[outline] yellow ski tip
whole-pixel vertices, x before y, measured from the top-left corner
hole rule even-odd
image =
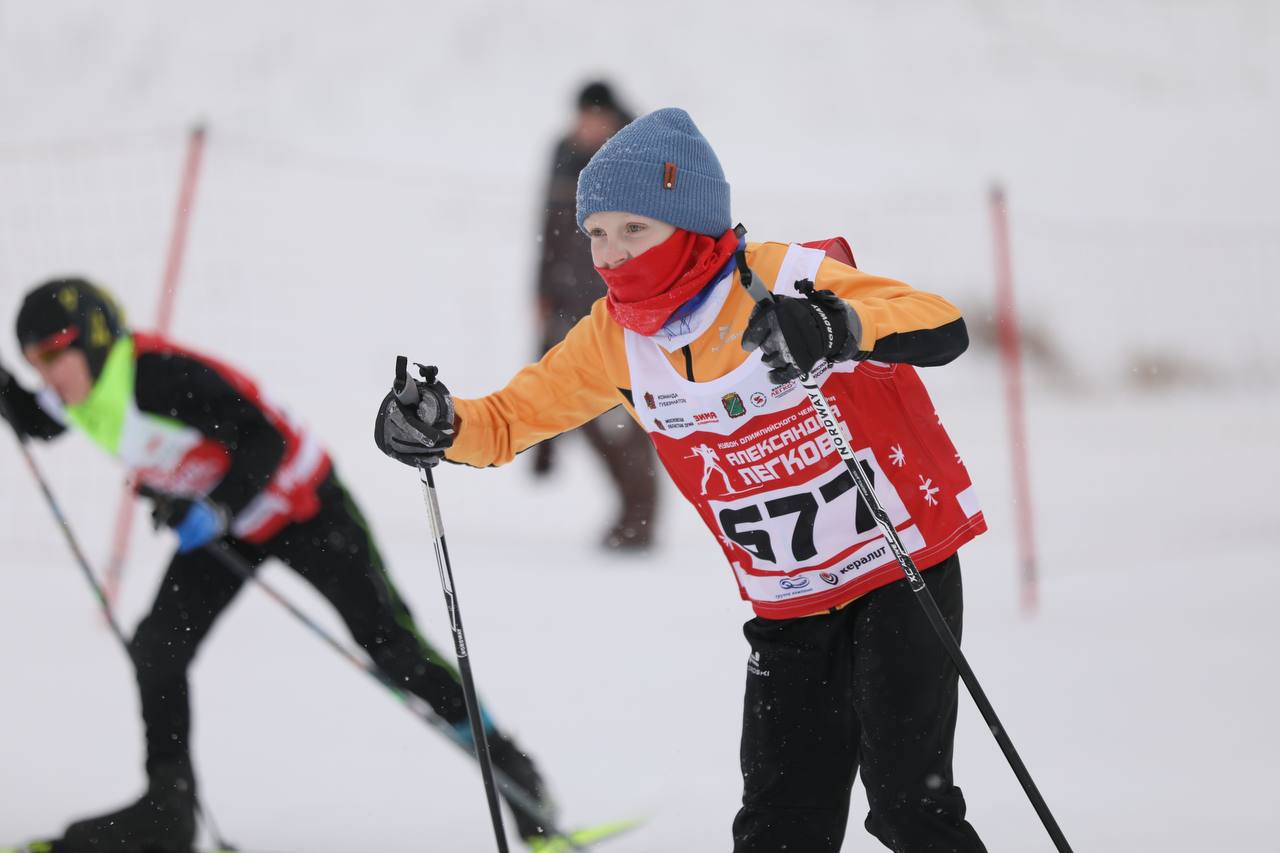
[[[572,853],[574,848],[606,840],[636,828],[643,823],[643,819],[628,819],[598,824],[572,831],[563,836],[545,837],[536,837],[528,840],[528,845],[532,853]]]

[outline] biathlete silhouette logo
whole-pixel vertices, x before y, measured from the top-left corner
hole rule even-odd
[[[704,465],[701,483],[701,495],[707,495],[707,486],[712,473],[719,473],[723,481],[725,493],[733,494],[738,491],[733,488],[729,476],[719,463],[719,455],[713,448],[706,444],[691,447],[693,452],[684,458],[701,458]]]

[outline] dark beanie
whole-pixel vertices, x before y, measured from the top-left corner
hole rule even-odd
[[[731,227],[730,188],[714,151],[684,109],[664,108],[640,117],[617,132],[592,158],[579,175],[577,191],[577,224],[582,229],[585,218],[595,212],[618,211],[647,216],[695,233],[718,237]]]
[[[123,315],[107,292],[80,278],[61,278],[45,282],[28,293],[21,306],[15,324],[16,334],[20,348],[45,345],[64,333],[68,338],[64,345],[78,348],[85,353],[92,376],[97,378],[114,343],[125,331]]]
[[[634,117],[617,99],[611,87],[605,81],[592,81],[584,86],[580,92],[577,101],[579,110],[585,110],[591,108],[597,108],[607,110],[615,114],[623,125],[632,121]]]
[[[597,107],[609,109],[616,111],[618,106],[610,86],[602,81],[594,81],[584,86],[578,97],[578,106],[583,109],[591,107]]]

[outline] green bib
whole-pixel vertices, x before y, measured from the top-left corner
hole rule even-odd
[[[123,336],[115,342],[106,359],[103,369],[88,395],[81,403],[64,408],[68,419],[85,433],[90,439],[113,455],[118,454],[128,408],[133,405],[135,378],[134,344],[132,336]]]

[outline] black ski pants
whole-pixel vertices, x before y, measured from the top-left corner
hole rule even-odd
[[[355,640],[381,669],[408,690],[425,699],[446,720],[457,725],[466,720],[465,700],[456,672],[418,634],[411,615],[391,583],[364,519],[334,473],[318,489],[322,509],[308,521],[290,525],[259,547],[230,538],[229,544],[254,569],[269,557],[280,559],[315,587],[336,609]],[[150,612],[139,624],[130,645],[139,688],[147,748],[147,773],[159,766],[190,766],[189,745],[190,715],[187,671],[199,647],[216,620],[237,595],[245,582],[209,552],[201,550],[174,555]]]
[[[750,646],[741,751],[744,786],[743,806],[733,823],[734,853],[776,853],[783,850],[807,853],[836,853],[844,840],[855,774],[861,770],[870,808],[864,827],[889,849],[901,853],[976,853],[986,849],[965,817],[965,801],[952,776],[952,757],[957,708],[957,673],[905,579],[875,590],[834,613],[784,620],[751,619],[743,628]],[[962,630],[962,586],[957,555],[923,572],[928,587],[957,638]]]

